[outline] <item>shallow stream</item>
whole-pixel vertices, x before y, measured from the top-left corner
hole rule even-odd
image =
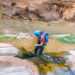
[[[66,62],[65,54],[66,55],[69,53],[67,52],[59,52],[61,53],[57,52],[59,53],[44,54],[41,56],[36,55],[38,56],[31,56],[31,53],[27,54],[26,53],[24,58],[23,56],[23,58],[28,60],[32,62],[36,65],[37,65],[39,69],[40,75],[73,75],[73,74],[70,68],[71,66],[69,62]],[[62,54],[62,55],[59,54],[63,53]],[[27,56],[28,55],[30,56]]]

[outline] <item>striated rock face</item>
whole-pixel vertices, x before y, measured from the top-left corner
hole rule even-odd
[[[29,20],[33,19],[31,20],[36,19],[40,19],[41,18],[43,20],[48,20],[46,21],[51,20],[57,20],[61,19],[65,20],[63,19],[70,20],[75,20],[75,1],[73,0],[4,0],[6,1],[0,0],[0,8],[4,15],[8,17],[12,17],[16,15],[17,15],[25,19],[31,19]]]
[[[26,60],[24,60],[11,56],[0,56],[0,75],[39,75],[38,69],[33,63]],[[11,60],[10,61],[10,59],[11,59]]]

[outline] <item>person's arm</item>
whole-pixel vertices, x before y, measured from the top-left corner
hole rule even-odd
[[[41,40],[41,42],[42,43],[38,44],[38,46],[42,46],[45,42],[45,38],[44,36]]]
[[[41,46],[43,45],[43,42],[42,41],[41,43],[37,45]]]
[[[42,46],[43,45],[42,41],[39,45],[38,43],[36,44],[34,45],[36,46]]]

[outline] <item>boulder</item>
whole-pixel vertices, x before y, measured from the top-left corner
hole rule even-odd
[[[75,55],[75,51],[74,50],[72,51],[68,51],[70,55]]]
[[[38,69],[33,63],[26,60],[24,60],[11,56],[0,56],[0,75],[39,75],[39,73]],[[10,61],[10,59],[11,59],[11,60]]]
[[[29,75],[33,75],[32,71],[26,69],[28,68],[21,66],[15,66],[7,68],[0,72],[0,75],[25,75],[23,74]]]
[[[25,38],[29,39],[33,37],[29,34],[27,33],[22,33],[24,32],[20,33],[19,34],[17,37],[17,39],[21,39]]]
[[[0,55],[7,55],[5,56],[9,55],[18,56],[19,54],[19,50],[14,46],[10,44],[0,43]]]
[[[69,55],[67,56],[66,57],[67,61],[66,59],[66,62],[71,64],[71,71],[73,74],[74,75],[75,75],[75,51],[69,51]]]

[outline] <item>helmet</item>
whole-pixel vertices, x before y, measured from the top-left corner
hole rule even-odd
[[[34,37],[36,37],[40,36],[41,33],[40,30],[36,30],[34,33]]]

